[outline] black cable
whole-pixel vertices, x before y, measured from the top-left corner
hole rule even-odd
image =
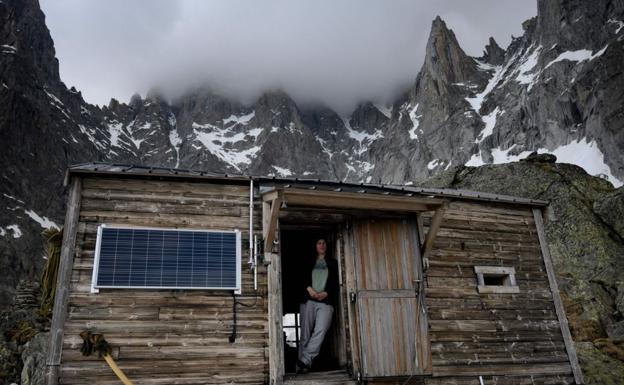
[[[237,305],[240,305],[246,307],[255,307],[257,303],[258,297],[259,296],[255,296],[255,298],[254,303],[250,304],[246,304],[238,301],[236,299],[236,295],[234,291],[232,291],[233,307],[233,319],[232,332],[228,339],[230,343],[234,343],[236,341],[237,329]]]
[[[237,308],[236,306],[238,302],[237,303],[235,293],[236,292],[232,291],[233,305],[233,320],[232,333],[229,337],[228,339],[230,343],[234,343],[236,339],[237,325]]]

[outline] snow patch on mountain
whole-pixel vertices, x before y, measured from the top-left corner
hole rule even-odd
[[[423,115],[417,115],[417,110],[419,106],[418,102],[409,112],[409,116],[411,120],[412,124],[412,129],[409,130],[409,133],[410,139],[414,140],[418,140],[418,135],[417,131],[422,134],[423,133],[423,129],[418,129],[420,122],[419,118],[420,119]]]
[[[205,148],[213,154],[239,171],[243,165],[249,165],[260,149],[259,145],[244,149],[240,149],[238,145],[235,149],[232,145],[245,142],[247,137],[251,136],[255,139],[262,131],[262,127],[251,130],[247,133],[243,132],[234,133],[231,128],[222,128],[209,124],[200,124],[193,122],[192,124],[195,140],[200,142]],[[208,132],[203,130],[209,129]]]
[[[110,143],[111,147],[120,147],[119,140],[120,136],[122,132],[122,123],[121,123],[117,121],[112,121],[107,124],[110,139]]]
[[[594,60],[596,58],[602,56],[608,47],[608,45],[603,48],[594,54],[593,54],[591,50],[586,50],[586,49],[574,51],[567,51],[560,54],[557,58],[553,60],[544,67],[544,70],[548,68],[552,65],[558,62],[565,61],[570,61],[581,62]]]
[[[534,70],[538,63],[539,57],[542,47],[538,46],[537,48],[528,51],[528,53],[523,56],[521,65],[518,67],[517,72],[518,74],[515,79],[518,83],[528,85],[527,90],[530,91],[534,84],[534,80],[540,73],[540,71]]]
[[[9,199],[13,200],[22,204],[24,204],[24,201],[20,200],[21,199],[16,198],[13,196],[3,193],[3,196]]]
[[[428,163],[427,166],[428,170],[432,170],[439,166],[441,163],[439,159],[434,159]]]
[[[169,133],[169,141],[176,153],[176,168],[179,167],[180,159],[179,152],[182,141],[177,130],[177,128],[173,128]]]
[[[0,227],[0,236],[4,237],[7,233],[7,229],[12,231],[12,237],[15,238],[20,238],[23,234],[21,230],[17,224],[12,224],[14,225],[9,225],[5,227],[4,228]]]
[[[102,144],[99,140],[97,140],[95,136],[96,134],[96,130],[94,129],[81,124],[79,124],[78,127],[81,133],[87,136],[90,142],[94,144],[98,149],[102,150],[106,148],[106,146]]]
[[[1,45],[0,48],[2,49],[0,52],[0,53],[9,54],[14,54],[17,52],[17,48],[15,46],[11,45]]]
[[[486,98],[503,78],[503,75],[507,67],[496,66],[493,74],[488,83],[482,92],[476,94],[472,97],[467,97],[465,99],[476,113],[480,115],[480,110]]]
[[[319,143],[323,151],[323,152],[327,154],[330,160],[331,160],[334,154],[333,153],[327,146],[327,145],[326,141],[321,138],[317,137],[316,138],[316,139]]]
[[[539,149],[537,153],[551,153],[557,156],[557,161],[563,163],[568,163],[577,165],[583,168],[587,172],[592,175],[597,175],[602,176],[609,180],[615,187],[621,187],[624,183],[613,175],[609,166],[606,164],[604,155],[598,147],[597,143],[593,140],[589,141],[585,137],[576,141],[556,148],[552,150],[544,149]]]
[[[52,105],[54,105],[67,119],[72,120],[65,109],[65,106],[59,98],[55,95],[51,93],[44,89],[44,91],[47,95],[52,101]]]
[[[133,137],[128,138],[130,139],[133,144],[136,148],[136,149],[140,149],[140,147],[141,143],[145,141],[147,139],[136,139]]]
[[[381,130],[376,130],[372,135],[364,131],[358,131],[353,129],[350,124],[349,118],[342,118],[344,124],[347,131],[348,136],[358,142],[358,148],[355,153],[359,156],[367,151],[367,147],[365,146],[383,137]]]
[[[223,125],[225,126],[231,123],[246,125],[255,117],[255,110],[250,113],[245,115],[239,116],[232,115],[225,119],[223,119]]]
[[[480,149],[477,154],[473,154],[469,160],[465,163],[465,166],[474,167],[479,167],[486,164],[483,160],[482,157],[482,153]]]
[[[497,117],[500,113],[499,107],[496,107],[490,114],[482,116],[482,120],[485,124],[484,129],[480,133],[475,140],[475,143],[481,143],[484,139],[493,134],[493,130],[496,124]]]
[[[277,166],[273,165],[272,167],[280,176],[285,177],[289,177],[293,175],[293,173],[291,170]]]
[[[624,22],[619,20],[614,19],[610,19],[609,18],[608,23],[616,24],[617,27],[614,33],[617,34],[624,28]]]
[[[52,228],[60,229],[60,226],[53,221],[48,218],[49,217],[41,216],[32,210],[24,210],[25,214],[26,214],[33,220],[38,223],[43,229]]]
[[[604,155],[599,149],[597,144],[594,140],[588,141],[586,137],[580,139],[553,149],[541,148],[536,150],[539,154],[550,153],[556,156],[558,163],[567,163],[576,165],[584,169],[588,174],[596,176],[601,176],[610,181],[616,188],[622,186],[624,182],[615,177],[612,173],[610,167],[606,164]],[[504,150],[499,148],[495,148],[491,149],[491,154],[493,159],[492,164],[499,164],[519,161],[529,155],[532,151],[523,151],[516,155],[509,154],[516,146],[515,144],[509,148]],[[466,166],[477,167],[487,164],[482,157],[481,149],[477,154],[473,154],[469,160],[465,163]]]

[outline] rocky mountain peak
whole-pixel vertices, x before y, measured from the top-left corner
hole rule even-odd
[[[130,99],[129,106],[134,109],[138,108],[141,104],[142,106],[143,101],[141,97],[138,93],[134,93]],[[110,101],[112,102],[114,99]]]
[[[255,115],[259,124],[265,124],[269,127],[287,127],[292,123],[297,125],[301,121],[299,109],[293,99],[282,90],[271,90],[261,95],[255,104]]]
[[[493,37],[489,37],[489,43],[486,45],[483,57],[483,61],[489,64],[496,65],[500,65],[504,63],[505,57],[505,50],[500,47]]]
[[[449,83],[458,83],[466,81],[474,77],[473,75],[478,71],[475,61],[466,54],[460,46],[453,31],[447,27],[446,23],[438,16],[437,16],[432,25],[426,48],[426,52],[424,68],[427,71],[435,78],[444,80]]]
[[[373,133],[386,125],[390,120],[387,116],[382,113],[375,105],[370,102],[360,103],[352,114],[350,122],[352,128],[368,133]]]

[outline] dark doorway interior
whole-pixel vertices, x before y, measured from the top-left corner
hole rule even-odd
[[[283,310],[285,372],[290,373],[295,372],[295,365],[297,358],[300,334],[299,307],[305,289],[304,285],[307,265],[316,257],[315,246],[318,239],[323,238],[328,242],[327,257],[335,259],[335,231],[331,229],[314,229],[281,230],[281,245]],[[337,332],[338,324],[337,309],[335,309],[332,325],[326,336],[320,353],[313,363],[312,371],[326,371],[340,369],[338,354],[341,348],[338,344]]]

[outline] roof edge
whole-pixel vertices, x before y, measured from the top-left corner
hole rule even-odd
[[[410,185],[378,184],[325,180],[310,178],[293,178],[270,176],[260,176],[220,173],[208,171],[200,171],[183,169],[100,162],[92,162],[72,165],[67,170],[67,179],[72,175],[122,175],[130,177],[156,177],[193,179],[218,181],[247,182],[251,180],[269,184],[307,184],[325,186],[345,187],[377,190],[383,193],[391,192],[401,194],[416,194],[424,196],[434,196],[467,200],[517,204],[535,207],[545,207],[549,205],[548,201],[521,197],[468,190],[444,188],[446,189],[421,187]]]

